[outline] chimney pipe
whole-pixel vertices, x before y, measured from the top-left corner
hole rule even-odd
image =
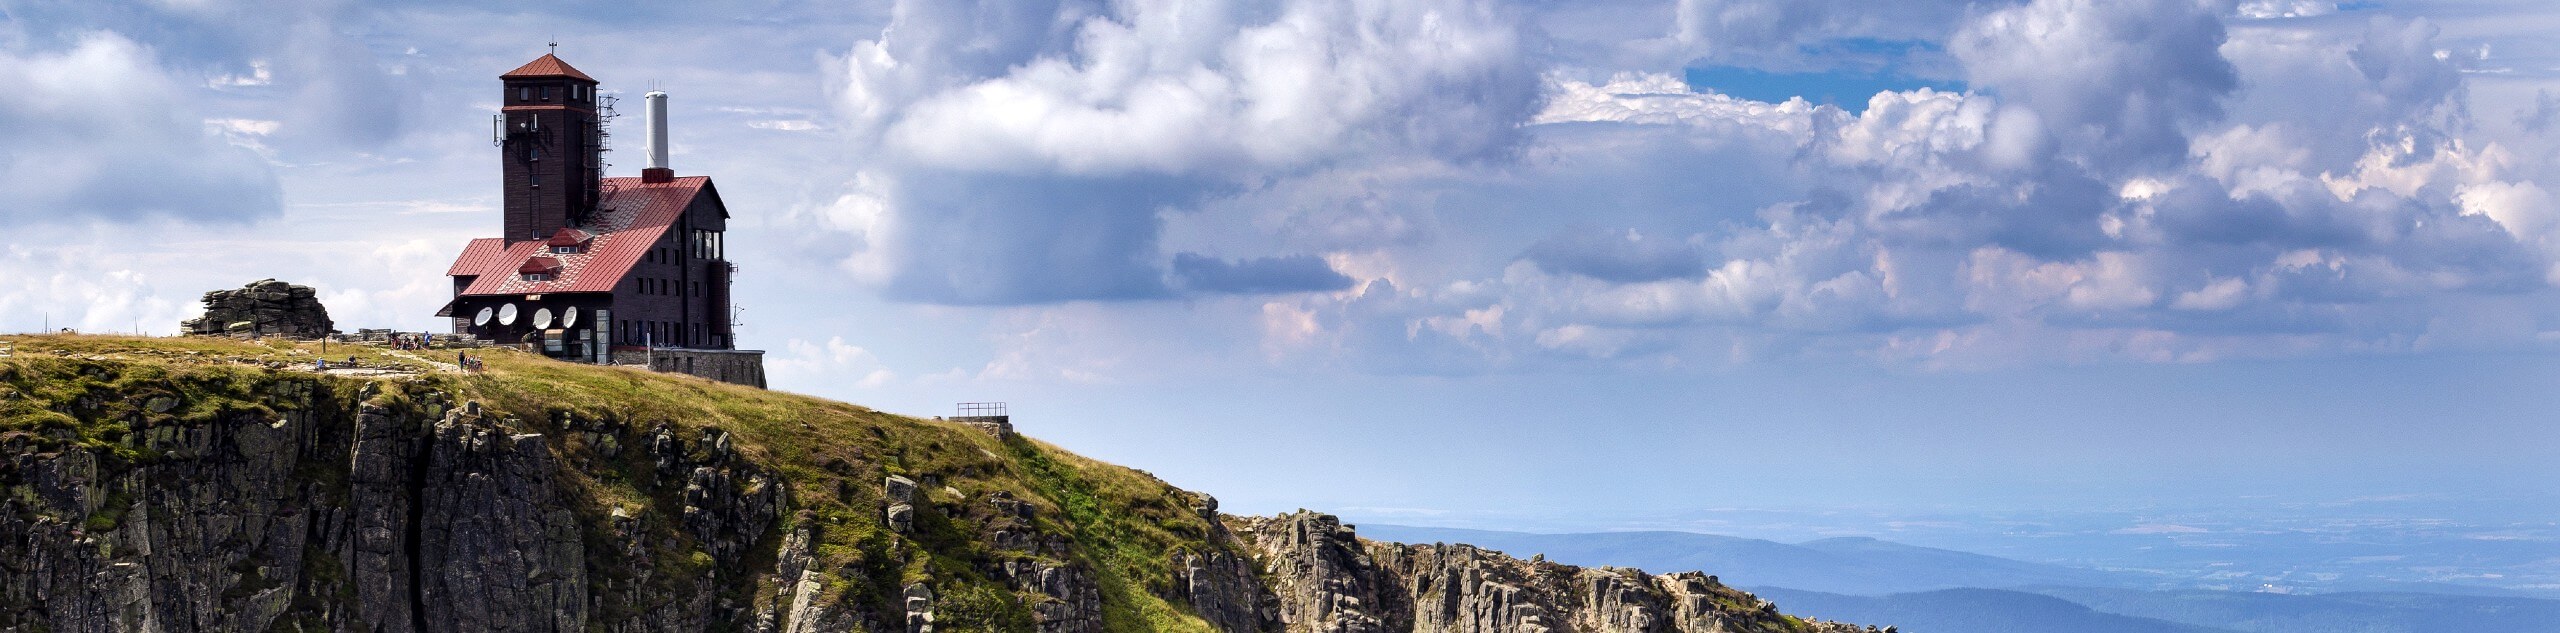
[[[644,117],[647,130],[646,141],[647,166],[642,171],[643,183],[657,183],[672,182],[674,171],[668,166],[669,160],[667,109],[667,93],[653,90],[644,95]]]

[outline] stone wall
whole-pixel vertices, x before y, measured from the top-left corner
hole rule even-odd
[[[761,388],[767,387],[762,361],[764,352],[760,350],[708,350],[660,348],[655,350],[615,349],[611,355],[611,364],[625,366],[647,366],[654,371],[692,375],[712,380]]]

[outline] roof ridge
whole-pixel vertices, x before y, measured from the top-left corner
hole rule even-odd
[[[501,79],[514,78],[549,77],[564,76],[592,82],[597,81],[573,67],[553,54],[547,53],[540,57],[500,76]]]

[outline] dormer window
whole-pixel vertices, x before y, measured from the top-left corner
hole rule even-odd
[[[563,265],[560,260],[545,256],[538,256],[527,259],[518,269],[520,278],[529,282],[551,281],[556,279],[563,269]]]
[[[553,254],[581,254],[586,252],[588,246],[595,236],[584,231],[564,226],[546,240],[547,250]]]

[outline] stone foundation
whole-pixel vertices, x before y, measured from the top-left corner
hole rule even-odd
[[[951,421],[973,427],[1001,438],[1009,437],[1015,431],[1009,420],[1009,415],[994,415],[992,416],[961,416],[949,418]]]
[[[767,387],[762,361],[764,352],[760,350],[710,350],[662,348],[651,350],[617,348],[611,351],[611,363],[620,366],[646,366],[653,371],[691,375],[717,381],[762,388]]]

